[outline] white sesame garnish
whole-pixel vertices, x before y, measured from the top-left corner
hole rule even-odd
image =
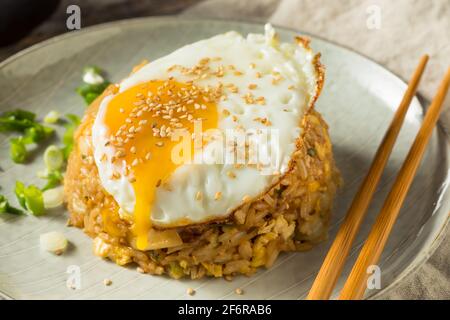
[[[229,171],[227,172],[227,176],[233,179],[234,178],[236,178],[236,174],[234,173],[235,172]]]
[[[119,150],[115,153],[115,157],[118,158],[126,157],[125,156],[125,152],[123,150]]]
[[[235,292],[237,295],[241,295],[245,292],[240,288],[237,288],[236,290],[235,288]]]
[[[192,288],[188,288],[186,292],[187,292],[187,294],[191,296],[195,294],[195,290]]]

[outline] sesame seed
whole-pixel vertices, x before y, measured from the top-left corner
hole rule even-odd
[[[240,288],[237,288],[236,290],[235,288],[235,292],[237,295],[241,295],[245,292]]]
[[[221,196],[222,198],[222,193],[220,192],[216,192],[215,195],[214,199],[216,200],[220,200]]]
[[[164,142],[160,141],[156,142],[155,145],[159,147],[163,147],[164,146]]]
[[[248,87],[250,90],[253,90],[257,88],[257,85],[255,84],[249,84]]]
[[[136,178],[134,177],[129,177],[128,179],[130,183],[132,183],[136,182]]]
[[[261,97],[263,96],[256,98],[256,102],[260,105],[264,105],[266,104],[265,97]]]
[[[126,111],[122,108],[120,108],[119,111],[120,113],[124,113]]]
[[[248,195],[246,195],[241,199],[245,202],[247,202],[251,200],[251,197]]]
[[[125,152],[123,150],[119,150],[115,153],[115,157],[120,158],[125,157]]]
[[[228,171],[227,174],[227,176],[231,178],[235,178],[236,176],[236,174],[234,172],[230,171]]]
[[[197,200],[201,200],[203,196],[202,192],[200,191],[198,191],[195,198]]]
[[[130,152],[134,154],[136,153],[136,148],[137,147],[133,146],[130,148]]]
[[[195,294],[195,290],[192,288],[188,288],[186,292],[187,292],[187,294],[191,296]]]
[[[145,155],[145,159],[148,160],[152,159],[151,158],[151,153],[149,152]]]
[[[231,275],[225,275],[225,280],[228,281],[232,281],[233,280],[233,276]]]
[[[116,180],[114,179],[119,179],[120,178],[120,174],[117,172],[113,172],[111,175],[111,179]]]
[[[252,69],[254,69],[256,66],[256,64],[254,63],[250,63],[249,67]]]
[[[110,279],[104,279],[103,282],[105,286],[110,286],[112,284],[112,280]]]

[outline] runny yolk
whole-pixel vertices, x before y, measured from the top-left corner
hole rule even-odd
[[[164,184],[179,165],[171,160],[172,148],[181,141],[172,141],[171,137],[175,130],[187,130],[191,135],[194,131],[194,120],[201,121],[203,131],[217,127],[218,116],[215,102],[220,94],[214,89],[201,89],[190,83],[180,83],[173,80],[163,81],[158,80],[137,85],[114,96],[107,106],[104,122],[111,136],[110,144],[114,149],[115,155],[106,160],[119,164],[126,168],[124,172],[113,175],[116,179],[122,174],[126,175],[133,186],[136,201],[134,211],[134,225],[132,231],[136,238],[136,247],[141,250],[145,250],[148,245],[148,234],[151,227],[151,211],[155,198],[156,189]]]

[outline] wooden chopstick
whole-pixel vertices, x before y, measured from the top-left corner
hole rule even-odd
[[[438,120],[450,83],[450,67],[444,78],[434,99],[427,112],[422,125],[408,154],[400,170],[392,188],[381,210],[357,259],[340,295],[339,299],[361,299],[365,292],[368,275],[366,270],[369,266],[377,264],[400,210],[409,189],[419,166],[434,128]]]
[[[390,155],[410,104],[413,98],[428,60],[428,55],[424,55],[421,59],[409,83],[408,87],[391,123],[377,151],[368,173],[363,182],[352,203],[331,247],[330,248],[319,272],[308,295],[307,299],[311,300],[324,299],[329,299],[343,268],[353,242],[359,229]]]

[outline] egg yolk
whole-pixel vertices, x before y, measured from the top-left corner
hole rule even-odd
[[[104,122],[109,132],[111,138],[108,142],[115,152],[108,160],[125,168],[124,172],[114,173],[112,178],[118,178],[124,174],[132,184],[135,194],[134,223],[132,231],[136,238],[136,247],[140,250],[145,250],[148,245],[148,233],[151,227],[151,211],[157,188],[163,186],[170,176],[180,164],[176,164],[171,158],[172,154],[172,148],[180,142],[171,138],[176,130],[186,130],[191,135],[194,131],[194,121],[201,121],[203,131],[217,127],[218,116],[216,102],[221,96],[220,90],[216,88],[200,88],[191,83],[181,83],[174,80],[161,81],[157,80],[137,85],[114,96],[109,103],[105,115]]]

